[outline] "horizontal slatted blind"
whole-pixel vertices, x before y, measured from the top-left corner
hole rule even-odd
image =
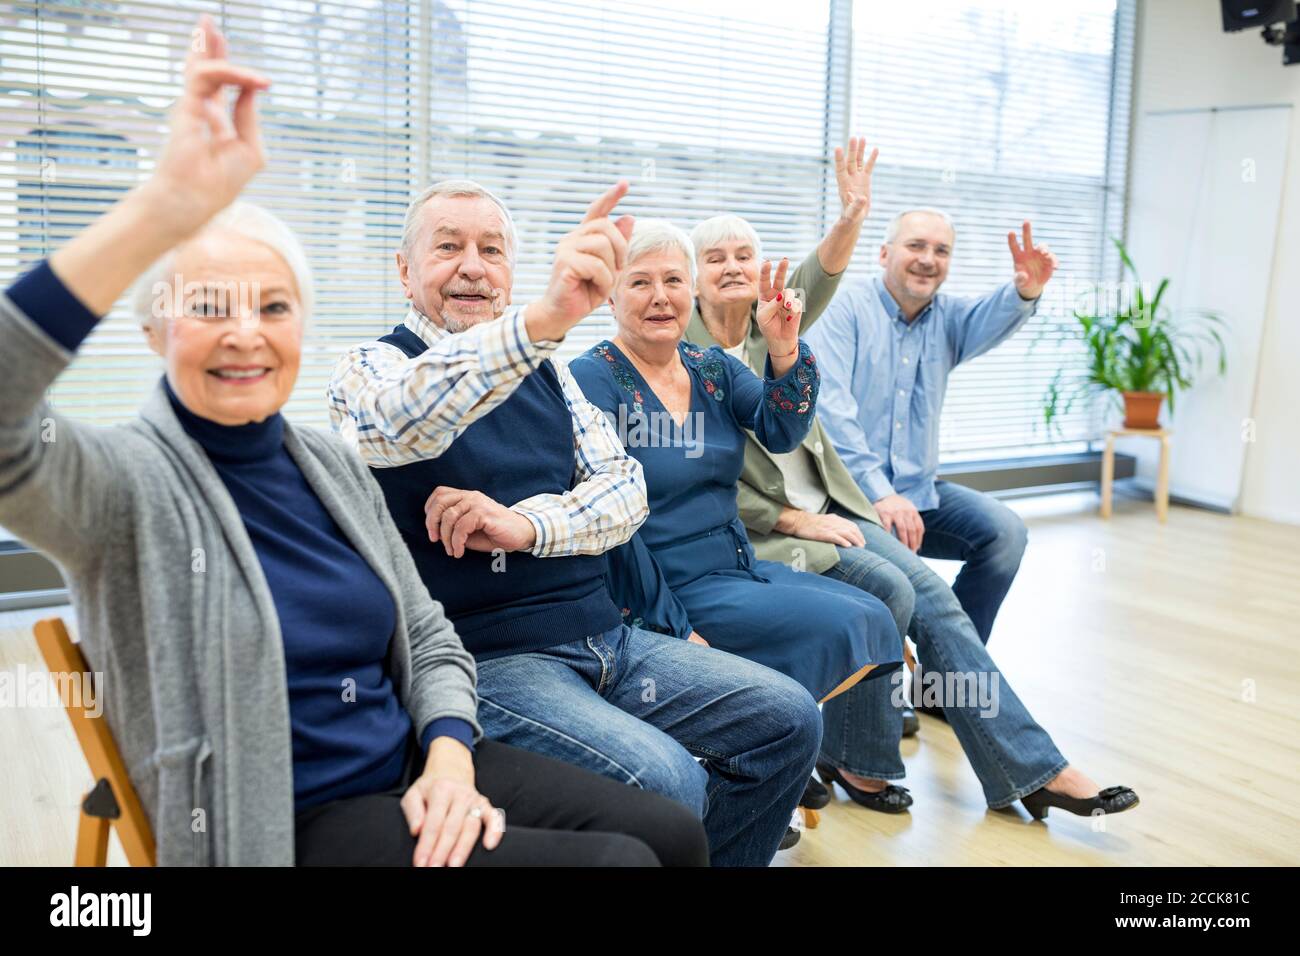
[[[374,0],[344,3],[20,3],[11,5],[0,27],[0,57],[4,78],[0,104],[0,161],[0,272],[15,274],[54,249],[150,171],[165,129],[165,113],[180,88],[180,68],[200,9],[216,16],[238,60],[268,73],[274,86],[263,98],[261,110],[270,163],[245,194],[285,218],[304,243],[316,272],[318,306],[304,351],[302,374],[287,411],[296,418],[322,423],[327,375],[339,351],[378,313],[401,313],[401,295],[394,287],[390,265],[412,180],[412,79],[409,68],[413,22],[408,3]],[[64,413],[106,423],[130,418],[161,370],[123,301],[96,330],[50,396]]]
[[[234,58],[271,74],[261,111],[270,163],[246,194],[286,218],[307,247],[319,287],[299,383],[287,411],[296,421],[325,422],[324,388],[335,358],[348,344],[383,333],[405,313],[392,259],[409,195],[437,178],[469,176],[499,193],[513,211],[521,237],[514,300],[525,302],[544,289],[555,241],[577,223],[589,200],[620,176],[631,182],[625,211],[670,218],[685,227],[721,211],[737,212],[755,223],[769,256],[801,257],[814,246],[838,208],[825,150],[852,130],[881,145],[875,205],[853,272],[872,275],[882,226],[902,204],[939,204],[953,210],[961,232],[948,291],[978,293],[1009,277],[1004,232],[1027,214],[1075,277],[1112,275],[1114,266],[1102,236],[1120,229],[1132,41],[1132,0],[1076,0],[1056,5],[943,1],[905,9],[877,2],[745,0],[586,3],[566,0],[271,0],[267,2],[65,2],[8,3],[0,17],[0,276],[15,276],[64,241],[151,170],[197,12],[211,12],[229,37]],[[1060,331],[1069,303],[1053,300],[1033,328],[953,377],[942,446],[947,458],[1044,445],[1050,437],[1033,425],[1049,370],[1079,357]],[[122,303],[92,336],[51,396],[66,414],[106,423],[130,418],[161,368]],[[570,357],[611,332],[604,308],[572,332],[561,355]],[[1090,434],[1085,418],[1065,422],[1069,440]]]
[[[825,173],[822,146],[826,91],[826,0],[813,0],[793,30],[781,3],[671,4],[366,0],[346,3],[276,0],[264,3],[17,3],[0,16],[0,275],[15,276],[62,243],[148,173],[163,137],[166,111],[180,88],[180,69],[198,11],[212,12],[231,43],[232,58],[270,74],[273,85],[260,107],[270,163],[245,194],[280,214],[304,241],[315,272],[318,302],[306,343],[299,383],[286,411],[297,421],[325,423],[324,391],[333,362],[346,346],[389,330],[406,311],[393,261],[409,196],[433,180],[451,176],[476,178],[505,198],[517,221],[521,242],[514,300],[528,301],[544,289],[556,240],[578,223],[589,201],[620,176],[633,183],[627,211],[669,217],[687,227],[703,216],[729,209],[748,215],[772,242],[806,251],[820,234]],[[50,396],[64,413],[107,424],[131,417],[161,370],[123,301],[93,334]],[[562,355],[570,357],[611,332],[612,322],[604,308],[568,337]]]
[[[1029,218],[1037,242],[1046,242],[1062,262],[1029,326],[1001,346],[957,370],[951,380],[941,426],[940,449],[942,460],[1019,456],[1070,448],[1098,433],[1093,411],[1080,407],[1062,421],[1059,434],[1042,426],[1042,397],[1057,368],[1081,365],[1084,353],[1072,334],[1074,302],[1090,283],[1117,278],[1117,264],[1105,236],[1121,234],[1133,33],[1131,0],[1080,0],[1048,4],[1016,1],[932,0],[924,4],[857,3],[854,16],[852,125],[877,141],[881,150],[871,217],[851,272],[864,276],[879,274],[878,251],[887,222],[905,207],[938,206],[954,217],[957,239],[945,292],[958,295],[983,295],[1013,277],[1005,234]]]
[[[494,190],[512,210],[520,236],[520,259],[515,281],[515,301],[527,301],[544,289],[555,242],[579,223],[588,202],[620,177],[632,187],[619,211],[668,218],[689,230],[700,219],[727,210],[749,217],[765,240],[784,249],[810,250],[821,233],[826,169],[823,157],[828,2],[813,0],[794,25],[786,3],[744,1],[659,3],[480,0],[448,0],[463,28],[469,79],[460,96],[448,95],[434,105],[429,179],[468,175]],[[604,306],[568,336],[561,354],[568,358],[613,333],[612,319]]]
[[[391,265],[413,177],[413,81],[410,65],[414,21],[407,2],[175,3],[134,1],[129,3],[20,3],[10,4],[0,24],[0,273],[14,275],[54,249],[150,172],[165,131],[166,112],[180,88],[180,70],[199,11],[212,12],[226,34],[235,59],[268,73],[273,87],[260,101],[269,162],[244,195],[282,215],[300,237],[315,269],[318,305],[304,350],[302,373],[287,412],[299,420],[324,423],[324,392],[329,371],[340,350],[373,324],[373,317],[403,312]],[[65,414],[109,424],[132,416],[161,370],[123,300],[92,335],[50,396]]]

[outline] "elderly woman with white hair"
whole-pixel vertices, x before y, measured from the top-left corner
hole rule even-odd
[[[843,692],[874,671],[877,677],[902,661],[902,644],[892,616],[879,600],[841,582],[798,573],[782,564],[757,560],[736,512],[736,488],[748,429],[773,452],[787,451],[800,443],[814,419],[819,381],[815,358],[798,337],[799,304],[784,291],[785,262],[775,272],[763,265],[757,321],[768,352],[763,379],[717,347],[702,348],[682,340],[693,304],[695,254],[687,234],[663,220],[638,220],[611,301],[619,333],[571,362],[570,368],[589,400],[615,422],[630,453],[643,464],[651,514],[634,539],[611,555],[611,579],[627,610],[650,626],[757,661],[793,677],[819,702]]]
[[[0,522],[65,568],[87,658],[102,674],[105,713],[153,828],[159,864],[651,865],[707,861],[704,831],[685,807],[546,758],[480,738],[473,659],[422,583],[366,466],[333,435],[290,425],[279,413],[295,385],[312,294],[305,254],[288,229],[263,209],[231,202],[264,163],[254,97],[270,84],[258,74],[225,62],[225,40],[205,16],[203,52],[192,52],[164,150],[150,179],[0,296]],[[43,403],[43,395],[118,296],[147,271],[138,300],[149,343],[164,359],[166,372],[135,423],[99,430],[65,420]],[[240,89],[231,115],[223,97],[230,86]]]
[[[762,243],[754,227],[740,215],[720,214],[698,223],[690,235],[698,259],[697,295],[687,335],[692,341],[709,340],[744,361],[743,348],[748,344],[759,345],[762,337],[752,322],[759,298]],[[871,205],[871,182],[878,151],[873,148],[868,156],[865,138],[851,137],[845,147],[833,150],[833,164],[841,210],[822,239],[791,273],[787,286],[801,302],[800,333],[817,318],[833,298],[843,274],[850,263]]]

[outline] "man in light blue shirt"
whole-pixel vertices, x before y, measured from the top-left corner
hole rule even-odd
[[[956,365],[989,351],[1015,333],[1033,315],[1044,287],[1058,263],[1045,245],[1034,246],[1029,222],[1023,223],[1023,246],[1009,233],[1014,280],[978,299],[937,294],[947,275],[956,233],[948,216],[935,209],[905,210],[890,223],[880,254],[882,276],[843,287],[807,337],[823,374],[818,413],[848,471],[875,505],[884,527],[919,556],[964,561],[953,590],[984,643],[988,641],[996,614],[1017,572],[1026,542],[1025,526],[1011,510],[988,495],[937,479],[939,422],[949,374]]]

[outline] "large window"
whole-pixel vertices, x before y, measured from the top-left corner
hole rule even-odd
[[[857,3],[853,16],[852,125],[878,140],[882,154],[870,224],[850,271],[865,275],[879,273],[877,252],[887,221],[903,208],[922,205],[942,207],[954,218],[957,234],[946,293],[980,295],[1012,278],[1006,234],[1030,219],[1036,241],[1047,242],[1063,264],[1027,328],[995,350],[958,369],[952,377],[941,426],[940,445],[945,460],[1022,455],[1058,448],[1098,434],[1091,409],[1080,406],[1050,433],[1042,425],[1042,396],[1058,368],[1081,363],[1081,351],[1070,330],[1075,302],[1096,282],[1117,278],[1118,263],[1108,236],[1122,236],[1134,11],[1130,0],[1090,0],[1044,3],[1033,0],[927,0],[922,4]]]
[[[460,24],[468,80],[433,103],[427,177],[469,176],[499,193],[511,209],[521,234],[520,266],[514,296],[521,301],[542,292],[555,242],[579,223],[588,202],[620,177],[632,185],[624,207],[635,214],[666,217],[688,228],[701,218],[726,210],[743,214],[782,248],[810,249],[822,231],[828,170],[824,161],[827,100],[827,0],[805,2],[800,23],[790,25],[786,0],[751,0],[589,3],[582,0],[447,0],[447,10]],[[609,334],[613,322],[603,310],[568,336],[564,355],[573,355]]]
[[[1132,0],[1075,0],[1059,4],[929,2],[913,14],[893,3],[837,0],[660,0],[650,3],[549,0],[273,0],[258,2],[64,0],[7,4],[0,19],[0,277],[14,276],[51,250],[151,170],[197,12],[212,12],[229,37],[236,58],[269,73],[274,83],[261,108],[271,162],[248,193],[289,221],[306,244],[317,277],[318,304],[289,414],[298,421],[325,422],[325,381],[341,349],[396,325],[406,309],[392,260],[410,194],[436,178],[471,176],[500,193],[514,212],[522,238],[514,298],[522,302],[542,290],[555,241],[578,221],[588,200],[619,176],[632,182],[627,211],[670,218],[686,227],[719,211],[736,211],[755,222],[771,255],[803,256],[838,212],[826,152],[853,130],[881,146],[875,208],[853,272],[872,275],[882,225],[901,204],[945,205],[960,228],[950,290],[981,291],[1007,278],[1004,232],[1028,215],[1076,276],[1106,276],[1104,235],[1120,230]],[[957,375],[945,419],[944,455],[981,454],[1049,440],[1032,422],[1046,370],[1079,358],[1059,334],[1067,303],[1050,302],[1033,329]],[[107,423],[130,417],[161,369],[122,303],[92,336],[51,395],[62,412]],[[564,354],[573,355],[610,331],[609,315],[598,313],[571,335]],[[1086,438],[1087,422],[1068,420],[1064,439]]]

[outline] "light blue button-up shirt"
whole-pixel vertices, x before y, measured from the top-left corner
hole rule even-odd
[[[873,502],[897,492],[923,511],[939,506],[936,487],[940,417],[950,371],[958,364],[990,350],[1016,332],[1036,310],[1038,300],[1024,300],[1011,282],[987,296],[963,298],[940,294],[909,324],[880,277],[844,285],[814,326],[804,335],[820,366],[822,383],[818,414],[850,473]]]

